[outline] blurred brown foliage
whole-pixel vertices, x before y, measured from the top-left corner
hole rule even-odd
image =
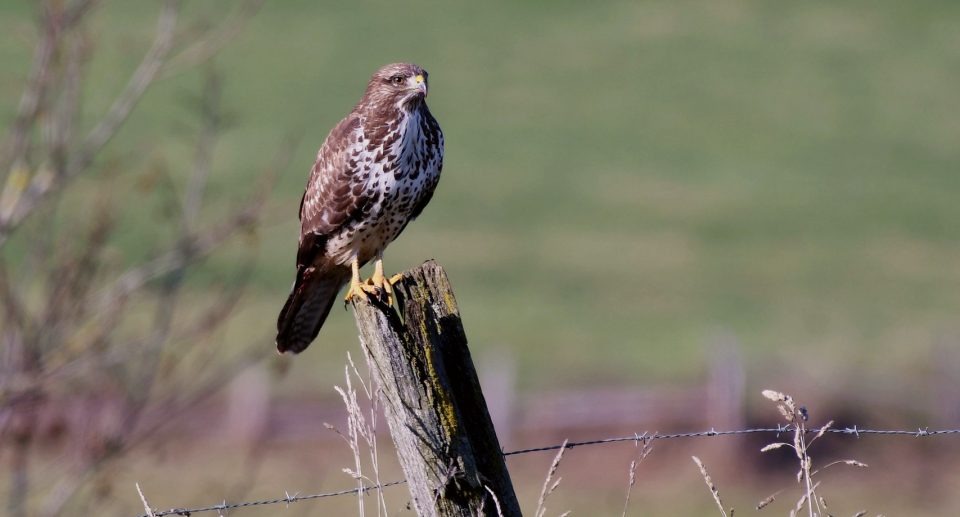
[[[206,65],[206,78],[196,111],[200,120],[191,167],[182,188],[151,189],[152,195],[167,196],[176,216],[156,223],[170,226],[170,242],[158,246],[152,255],[131,264],[109,259],[120,204],[111,200],[122,195],[107,188],[92,211],[62,205],[79,178],[135,173],[118,158],[104,159],[104,147],[125,129],[125,123],[152,83],[205,63],[232,38],[263,2],[252,0],[241,3],[218,23],[197,31],[179,29],[180,1],[164,1],[150,48],[105,113],[90,125],[80,121],[87,67],[97,48],[88,22],[97,14],[96,0],[48,1],[40,3],[37,40],[29,77],[0,152],[0,392],[0,449],[10,470],[7,502],[9,515],[59,515],[68,507],[83,508],[85,498],[102,497],[109,486],[105,467],[140,443],[173,417],[214,392],[245,365],[265,355],[257,340],[225,346],[217,334],[235,311],[244,281],[232,282],[185,310],[181,302],[184,278],[199,261],[221,250],[231,238],[256,231],[275,176],[284,167],[293,145],[282,147],[267,165],[247,199],[236,201],[220,220],[205,225],[200,216],[215,145],[224,123],[220,102],[221,82],[211,65]],[[60,456],[52,470],[36,476],[34,457],[53,447]],[[75,229],[66,240],[51,228],[64,218]],[[236,260],[251,263],[253,252]],[[167,185],[177,185],[174,177],[165,177]],[[24,234],[10,251],[18,232]]]

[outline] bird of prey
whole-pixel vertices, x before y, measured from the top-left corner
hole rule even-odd
[[[278,318],[276,344],[279,352],[300,353],[316,338],[343,284],[350,282],[346,300],[356,296],[390,296],[392,281],[384,276],[382,258],[384,250],[423,209],[432,196],[441,174],[444,144],[441,129],[427,107],[428,75],[419,65],[401,63],[386,65],[373,74],[359,103],[331,131],[320,148],[301,202],[299,215],[301,223],[296,278],[291,292]],[[364,283],[360,279],[359,268],[374,258],[376,262],[373,276]]]

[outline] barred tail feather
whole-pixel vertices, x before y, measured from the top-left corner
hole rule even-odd
[[[295,354],[305,350],[317,336],[337,297],[340,289],[346,282],[349,277],[349,269],[344,268],[322,271],[308,268],[299,272],[292,290],[279,316],[277,324],[278,333],[276,340],[277,349],[280,353],[291,352]]]

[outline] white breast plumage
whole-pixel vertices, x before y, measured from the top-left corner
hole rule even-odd
[[[372,195],[368,216],[343,229],[328,245],[328,251],[337,256],[337,262],[348,263],[356,256],[361,263],[369,261],[395,239],[410,221],[426,196],[431,195],[439,178],[443,151],[442,134],[431,139],[427,133],[431,128],[420,112],[403,113],[396,127],[391,129],[379,146],[370,146],[363,134],[362,124],[358,131],[358,144],[363,146],[358,160],[360,177],[365,177],[365,183],[361,188]]]

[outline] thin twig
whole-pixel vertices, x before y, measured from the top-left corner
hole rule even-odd
[[[135,485],[140,498],[143,504],[147,517],[155,517],[154,513],[149,505],[145,496],[138,482]]]
[[[180,0],[166,0],[158,22],[157,30],[153,43],[129,81],[103,118],[88,134],[76,155],[71,159],[62,174],[55,175],[49,171],[42,170],[33,175],[25,189],[4,200],[9,206],[0,207],[0,247],[4,244],[7,238],[40,203],[48,195],[85,170],[100,150],[117,132],[153,81],[171,48],[179,11]],[[27,111],[34,108],[32,100],[28,100]],[[49,75],[49,64],[46,69],[43,73]],[[8,197],[4,192],[3,199]]]
[[[248,199],[220,223],[210,226],[205,231],[192,233],[188,239],[131,269],[119,275],[112,285],[97,295],[94,305],[101,310],[108,308],[115,302],[128,296],[153,280],[167,274],[207,255],[239,232],[252,227],[258,220],[270,192],[279,174],[289,162],[296,142],[288,141],[282,145],[261,177],[260,183]]]
[[[68,170],[68,175],[75,175],[87,166],[103,146],[112,139],[154,80],[158,72],[163,65],[172,47],[180,6],[180,0],[166,0],[159,18],[154,41],[130,79],[127,85],[108,110],[105,116],[88,134],[77,157]]]
[[[19,102],[17,113],[11,126],[3,154],[3,160],[0,164],[0,178],[5,186],[0,201],[0,221],[6,218],[6,213],[11,207],[11,196],[18,196],[13,190],[20,190],[20,185],[25,183],[21,179],[7,175],[26,174],[23,163],[29,141],[30,133],[40,110],[45,91],[52,75],[53,58],[59,43],[63,28],[49,3],[43,7],[41,23],[42,35],[34,50],[30,75]]]
[[[162,69],[158,79],[167,79],[208,61],[217,54],[242,31],[248,20],[258,12],[265,0],[245,0],[217,26],[199,37],[189,46],[170,58]]]

